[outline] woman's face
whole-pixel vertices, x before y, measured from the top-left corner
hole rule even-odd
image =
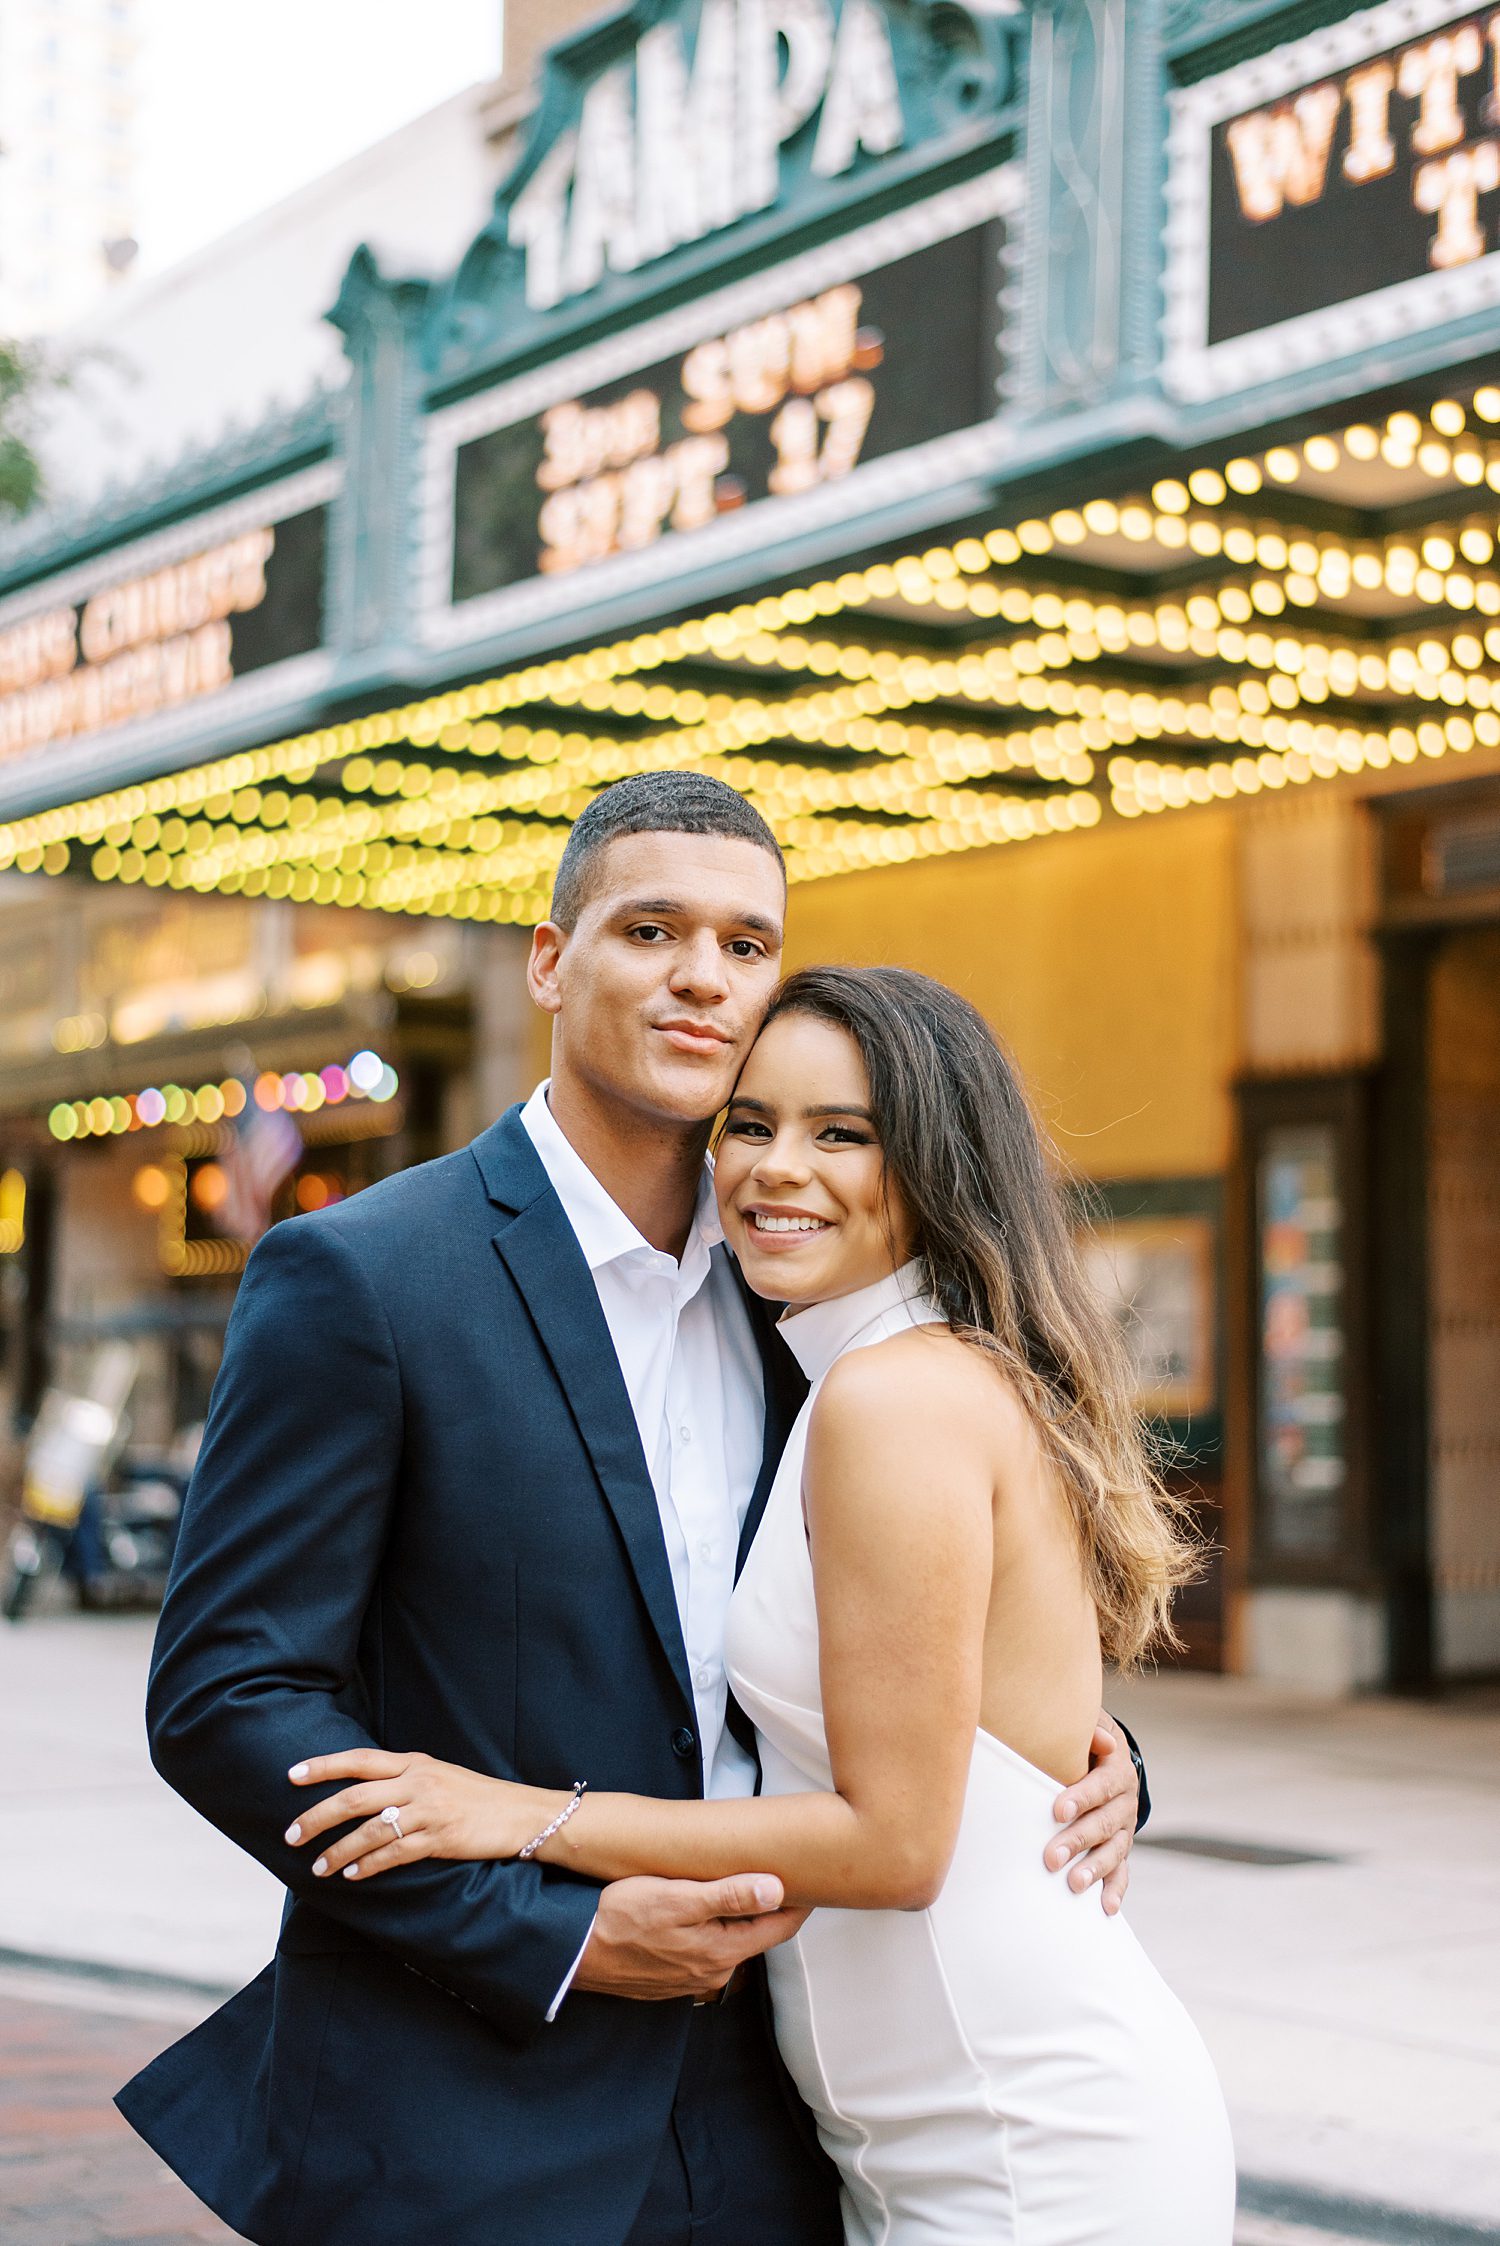
[[[725,1232],[751,1287],[764,1297],[800,1306],[852,1292],[888,1276],[909,1258],[910,1222],[897,1190],[887,1183],[883,1153],[871,1115],[868,1080],[859,1048],[846,1032],[814,1016],[792,1013],[774,1019],[754,1045],[730,1102],[716,1157],[715,1182]]]

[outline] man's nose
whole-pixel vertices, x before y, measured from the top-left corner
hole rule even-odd
[[[671,977],[671,989],[706,999],[724,998],[728,990],[728,976],[723,951],[716,935],[711,931],[703,931],[681,947],[675,960]]]

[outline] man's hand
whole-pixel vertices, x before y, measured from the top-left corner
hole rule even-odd
[[[711,1999],[720,1992],[740,1964],[792,1937],[804,1922],[807,1912],[781,1908],[782,1882],[770,1875],[738,1875],[708,1883],[639,1876],[620,1880],[602,1890],[596,1922],[572,1987],[577,1989],[642,2000]]]
[[[1102,1712],[1091,1743],[1089,1774],[1078,1784],[1067,1789],[1054,1804],[1054,1816],[1066,1829],[1046,1847],[1044,1861],[1052,1871],[1068,1867],[1069,1886],[1079,1892],[1100,1883],[1104,1910],[1111,1916],[1120,1910],[1129,1882],[1128,1856],[1134,1841],[1139,1804],[1139,1780],[1124,1733],[1109,1714]]]

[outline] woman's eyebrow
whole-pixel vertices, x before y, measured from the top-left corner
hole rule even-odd
[[[823,1118],[835,1116],[855,1118],[874,1124],[873,1114],[858,1105],[829,1103],[810,1106],[801,1111],[804,1119]],[[729,1102],[729,1109],[743,1108],[762,1115],[770,1114],[772,1110],[769,1104],[745,1095],[735,1094]]]

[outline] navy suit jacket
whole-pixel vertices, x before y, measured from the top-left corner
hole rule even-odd
[[[313,1880],[309,1857],[281,1839],[303,1796],[285,1776],[295,1759],[357,1746],[416,1748],[497,1775],[685,1798],[702,1791],[696,1715],[658,1511],[625,1387],[586,1263],[515,1108],[470,1147],[273,1230],[252,1255],[234,1311],[156,1643],[147,1706],[153,1760],[171,1785],[286,1884],[290,1895],[274,1961],[246,1990],[132,2081],[118,2100],[128,2120],[230,2226],[267,2246],[451,2246],[472,2238],[616,2246],[632,2225],[666,2128],[686,2041],[690,2006],[571,1993],[550,2026],[544,2015],[589,1933],[598,1889],[563,1871],[530,1864],[422,1862],[365,1885]],[[751,1301],[766,1364],[766,1445],[741,1549],[752,1537],[805,1383],[762,1306]]]

